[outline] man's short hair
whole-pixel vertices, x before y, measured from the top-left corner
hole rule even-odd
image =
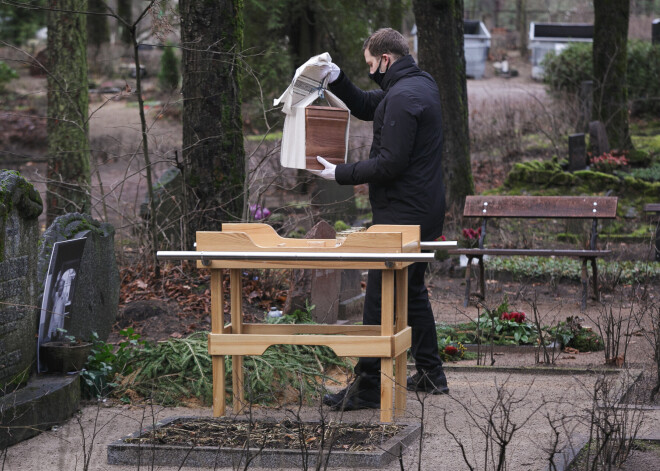
[[[381,28],[369,36],[365,41],[362,48],[363,52],[368,49],[372,56],[377,57],[383,54],[392,54],[396,59],[409,54],[409,49],[407,41],[401,33],[391,28]]]

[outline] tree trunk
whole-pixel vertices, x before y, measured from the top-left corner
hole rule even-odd
[[[516,17],[517,27],[519,35],[519,46],[520,54],[522,58],[527,58],[529,53],[528,48],[528,41],[527,18],[527,0],[516,0]]]
[[[399,31],[401,30],[403,22],[403,7],[402,0],[390,0],[390,4],[388,9],[389,17],[389,25],[390,27]]]
[[[110,38],[108,23],[107,11],[104,0],[88,0],[88,10],[91,14],[87,18],[87,30],[88,44],[96,47],[97,51],[102,44],[109,42]]]
[[[119,22],[118,25],[118,34],[119,38],[123,43],[128,45],[132,44],[132,39],[130,29],[127,25],[132,24],[132,0],[117,0],[117,15],[124,20],[126,24]]]
[[[605,124],[610,146],[615,149],[631,149],[632,145],[629,133],[627,89],[627,41],[630,6],[629,1],[615,0],[594,0],[594,11],[595,15],[593,49],[594,84],[592,118]]]
[[[87,8],[87,0],[50,0],[48,16],[48,39],[47,46],[50,68],[47,81],[48,91],[48,114],[47,132],[48,136],[47,199],[47,224],[51,223],[58,215],[75,211],[89,213],[91,209],[90,192],[90,170],[88,136],[88,87],[86,45],[86,15],[71,12],[78,11],[84,12]]]
[[[241,64],[238,58],[243,46],[243,32],[242,1],[220,0],[200,2],[192,0],[180,1],[183,82],[182,91],[184,97],[183,114],[183,150],[185,181],[190,188],[188,229],[193,241],[196,230],[220,230],[221,222],[241,220],[244,208],[244,183],[246,171],[241,112]]]
[[[438,83],[442,104],[444,145],[443,150],[443,161],[444,179],[447,192],[447,209],[462,208],[466,196],[474,193],[474,185],[471,169],[469,145],[467,86],[464,52],[463,0],[413,0],[413,8],[418,29],[419,53],[420,67],[430,73]]]

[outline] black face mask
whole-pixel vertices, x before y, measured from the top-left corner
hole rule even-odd
[[[381,86],[383,79],[389,68],[389,63],[385,72],[380,72],[380,68],[382,61],[382,57],[381,57],[376,70],[374,73],[369,73],[368,75],[370,79],[374,81],[377,85]]]

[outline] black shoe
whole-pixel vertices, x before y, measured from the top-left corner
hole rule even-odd
[[[323,398],[323,403],[334,410],[338,410],[349,411],[363,409],[376,409],[380,408],[380,393],[379,389],[362,389],[358,387],[357,381],[354,381],[351,385],[335,394],[326,394]]]
[[[407,390],[412,391],[427,392],[435,395],[448,394],[449,390],[444,372],[440,365],[432,370],[419,370],[412,376],[407,379]]]

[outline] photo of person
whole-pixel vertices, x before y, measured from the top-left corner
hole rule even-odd
[[[44,369],[39,357],[39,348],[43,343],[58,340],[62,329],[67,329],[71,315],[75,315],[71,310],[72,303],[75,295],[75,286],[85,245],[86,237],[67,241],[56,242],[53,246],[50,262],[44,285],[38,338],[37,353],[38,371],[43,373]]]

